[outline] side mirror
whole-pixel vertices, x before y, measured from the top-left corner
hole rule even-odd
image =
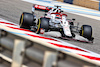
[[[61,12],[64,12],[62,9]]]
[[[72,20],[75,21],[74,17]]]
[[[53,8],[50,7],[47,9],[51,10]]]
[[[47,16],[47,14],[44,15]]]
[[[72,22],[70,22],[70,25],[74,25],[74,23]]]

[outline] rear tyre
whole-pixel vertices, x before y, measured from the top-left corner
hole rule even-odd
[[[38,28],[36,32],[36,33],[40,33],[40,29],[42,28],[43,30],[44,28],[46,33],[49,29],[49,20],[51,19],[47,18],[44,17],[39,19],[38,20],[37,26]]]
[[[20,23],[19,21],[20,28],[30,29],[30,26],[33,26],[35,24],[34,19],[34,18],[33,14],[25,12],[23,12],[20,18]]]
[[[84,36],[82,37],[89,39],[87,40],[92,40],[92,27],[89,25],[82,25],[80,32],[80,36]]]

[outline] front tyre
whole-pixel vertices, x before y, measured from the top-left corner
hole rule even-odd
[[[46,33],[49,29],[49,20],[51,19],[43,17],[39,19],[38,18],[37,26],[38,28],[36,32],[37,33],[39,34],[40,32],[41,27],[43,30],[44,28]]]
[[[20,28],[30,29],[30,26],[33,26],[35,24],[34,19],[34,18],[33,14],[25,12],[23,12],[20,18],[20,23],[19,21]]]
[[[92,39],[92,27],[89,25],[82,25],[80,32],[80,36],[84,36],[82,37],[86,38],[91,41]]]

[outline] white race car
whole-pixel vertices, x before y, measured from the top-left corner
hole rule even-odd
[[[92,27],[89,25],[82,25],[81,27],[77,26],[79,25],[78,22],[76,26],[74,25],[75,19],[71,19],[73,20],[67,18],[67,15],[62,13],[63,12],[60,8],[60,6],[55,6],[55,8],[51,8],[43,6],[37,5],[34,6],[35,9],[47,11],[47,13],[45,13],[43,17],[39,18],[38,17],[38,22],[34,21],[36,20],[33,14],[31,13],[23,12],[20,19],[20,23],[19,23],[21,28],[29,29],[30,30],[38,34],[42,34],[46,36],[50,36],[55,37],[66,39],[78,41],[84,42],[93,43],[93,39],[94,39],[92,36]]]

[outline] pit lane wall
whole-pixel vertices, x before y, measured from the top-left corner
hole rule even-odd
[[[58,1],[67,3],[76,5],[89,8],[93,9],[98,10],[100,11],[100,1],[98,0],[56,0]]]

